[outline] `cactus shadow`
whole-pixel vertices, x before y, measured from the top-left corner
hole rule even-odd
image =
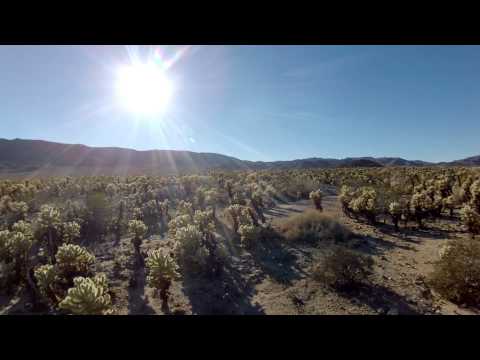
[[[263,308],[258,304],[252,304],[252,298],[255,293],[254,283],[245,278],[242,273],[227,263],[220,274],[214,277],[208,277],[199,275],[185,274],[183,281],[183,292],[189,299],[193,314],[208,315],[260,315],[265,314]]]
[[[146,298],[145,289],[145,285],[146,271],[143,263],[134,270],[134,283],[129,285],[134,285],[128,287],[128,313],[131,315],[152,315],[156,314],[155,310],[151,306]]]

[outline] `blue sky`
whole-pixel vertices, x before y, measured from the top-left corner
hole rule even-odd
[[[447,161],[480,154],[480,46],[145,46],[137,47],[115,46],[0,46],[0,138],[38,139],[95,146],[113,146],[140,149],[174,149],[221,153],[249,160],[286,160],[309,157],[392,156],[431,161]],[[166,74],[174,86],[174,93],[164,114],[157,116],[143,116],[126,111],[121,105],[115,87],[117,70],[120,65],[130,63],[134,57],[146,62],[154,51],[159,51],[165,60],[177,58]]]

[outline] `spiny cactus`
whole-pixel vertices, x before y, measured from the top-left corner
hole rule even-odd
[[[321,190],[316,190],[318,191],[313,191],[309,194],[309,198],[313,201],[316,209],[320,211],[322,211],[322,194]]]
[[[189,269],[193,271],[204,271],[208,261],[208,257],[210,254],[209,250],[203,245],[203,237],[201,232],[196,225],[188,225],[185,227],[179,228],[176,232],[175,239],[178,243],[175,250],[177,256],[181,263]]]
[[[377,193],[373,188],[362,187],[359,191],[355,198],[350,202],[349,206],[353,211],[356,214],[364,216],[372,223],[375,223],[378,211],[377,206]]]
[[[74,241],[80,237],[80,231],[81,227],[80,226],[77,222],[72,221],[70,222],[66,222],[61,225],[62,238],[66,243],[70,243]]]
[[[468,231],[471,233],[472,237],[477,234],[480,234],[480,215],[474,208],[474,207],[469,204],[466,204],[460,211],[461,219],[462,223],[466,226],[467,226]]]
[[[418,227],[422,227],[422,221],[429,213],[433,208],[433,201],[426,191],[419,192],[413,193],[410,204],[412,213],[415,217],[418,223]]]
[[[240,235],[240,240],[243,247],[249,248],[253,247],[258,239],[261,233],[261,227],[252,225],[250,224],[243,224],[239,226],[239,230],[238,231]]]
[[[145,224],[141,221],[139,220],[130,220],[128,224],[128,230],[130,234],[132,234],[135,238],[139,238],[142,239],[146,233],[147,232],[147,228]]]
[[[57,208],[47,205],[42,205],[37,219],[41,229],[46,230],[47,240],[47,249],[51,260],[54,261],[54,255],[57,249],[57,245],[55,240],[58,235],[57,234],[60,229],[61,222],[60,218],[60,214]]]
[[[393,221],[396,230],[398,230],[398,223],[401,217],[402,213],[402,207],[400,203],[396,201],[394,201],[389,204],[388,211],[392,218],[392,223]]]
[[[90,253],[84,248],[80,246],[72,244],[63,244],[58,250],[56,257],[57,264],[59,269],[65,276],[69,276],[71,274],[88,274],[90,266],[95,262],[95,256]]]
[[[147,279],[149,286],[150,286],[160,291],[160,296],[166,303],[169,295],[168,291],[171,285],[171,281],[179,277],[177,264],[171,256],[161,250],[153,250],[148,253],[146,261],[148,272]]]
[[[69,289],[66,297],[59,304],[59,308],[75,315],[105,315],[111,313],[111,298],[108,292],[108,288],[106,276],[103,274],[99,274],[93,278],[77,277],[74,280],[74,287]]]
[[[175,235],[178,229],[185,227],[190,224],[192,224],[193,220],[191,215],[188,215],[184,214],[186,215],[181,215],[177,216],[171,220],[168,224],[168,235],[171,239],[175,238]]]
[[[37,284],[39,290],[42,296],[53,305],[57,304],[59,300],[56,294],[56,290],[55,287],[58,280],[59,282],[59,277],[55,266],[49,264],[40,266],[35,269],[34,274]]]
[[[41,205],[40,212],[38,216],[38,222],[41,227],[45,229],[57,229],[60,227],[61,221],[60,217],[60,213],[57,208],[50,205]]]

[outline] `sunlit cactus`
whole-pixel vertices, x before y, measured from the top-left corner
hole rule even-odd
[[[252,225],[250,224],[243,224],[239,226],[239,230],[238,231],[240,235],[240,240],[243,247],[249,248],[253,247],[258,239],[261,232],[261,227]]]
[[[422,220],[433,210],[433,203],[432,199],[426,191],[422,191],[413,194],[411,198],[410,205],[411,209],[410,209],[412,213],[416,219],[419,227],[423,227]]]
[[[53,259],[57,249],[56,238],[58,235],[58,231],[60,230],[61,222],[60,214],[57,208],[49,205],[42,205],[38,216],[37,221],[41,229],[42,229],[46,232],[47,240],[47,245],[48,253],[52,262],[56,260]]]
[[[354,213],[365,217],[371,224],[375,223],[378,211],[377,198],[377,192],[372,188],[365,187],[360,189],[358,193],[353,200],[351,200],[348,206],[352,209]]]
[[[128,224],[128,230],[130,234],[137,238],[143,238],[147,231],[147,227],[146,226],[142,221],[138,220],[130,220]]]
[[[460,211],[461,220],[462,222],[467,228],[469,232],[473,236],[477,234],[480,234],[480,215],[474,208],[474,207],[469,204],[466,204]]]
[[[90,253],[87,249],[78,245],[70,244],[65,244],[60,246],[56,255],[56,259],[59,270],[67,277],[73,274],[88,274],[90,267],[95,262],[95,256]]]
[[[62,224],[61,233],[62,231],[62,237],[63,241],[67,243],[71,243],[80,237],[80,229],[81,229],[80,225],[76,222],[72,221],[73,222],[67,222]]]
[[[402,207],[400,203],[396,201],[394,201],[389,204],[388,211],[388,213],[391,215],[393,224],[394,224],[396,230],[398,230],[398,223],[401,218],[402,212]]]
[[[193,220],[191,215],[179,215],[172,219],[168,224],[168,234],[169,238],[174,239],[177,231],[177,230],[190,224],[192,224]]]
[[[189,202],[181,200],[177,205],[177,214],[180,215],[193,215],[194,211],[193,209],[193,205]]]
[[[202,233],[213,233],[215,230],[215,224],[214,220],[213,213],[212,211],[204,211],[196,210],[193,219],[195,224]]]
[[[322,205],[322,198],[323,194],[322,194],[321,190],[315,190],[317,191],[313,191],[309,194],[309,198],[313,201],[314,205],[317,210],[321,211],[323,210]]]
[[[77,277],[74,280],[74,287],[69,289],[66,297],[59,304],[59,308],[75,315],[105,315],[112,312],[111,298],[108,292],[108,286],[106,276],[103,274],[99,274],[93,278]]]
[[[50,264],[40,266],[35,269],[34,274],[37,284],[39,290],[42,296],[48,301],[52,304],[56,304],[59,300],[56,294],[55,285],[59,278],[56,268]]]
[[[59,229],[61,222],[60,212],[55,207],[48,205],[41,205],[40,212],[38,216],[38,222],[41,227],[45,229]]]
[[[177,256],[180,261],[188,270],[195,271],[204,271],[208,263],[208,258],[210,254],[209,250],[203,245],[203,235],[196,225],[188,225],[185,227],[180,228],[176,231],[175,240],[179,243],[175,250]]]
[[[141,257],[140,248],[145,235],[147,232],[147,227],[142,221],[138,220],[131,220],[128,224],[128,229],[129,233],[133,235],[132,239],[132,243],[135,251],[135,254],[137,262],[141,261]]]
[[[153,250],[148,253],[146,261],[147,269],[148,273],[147,277],[148,285],[160,291],[160,296],[163,301],[168,301],[169,291],[172,280],[179,278],[178,267],[174,259],[167,253],[160,250]]]

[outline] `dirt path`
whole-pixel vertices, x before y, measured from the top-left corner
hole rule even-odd
[[[375,227],[350,219],[343,214],[337,195],[325,196],[323,203],[325,213],[348,227],[355,233],[358,243],[358,248],[372,256],[375,263],[372,287],[364,289],[358,297],[349,298],[321,288],[307,278],[300,279],[287,286],[278,283],[268,278],[256,286],[257,294],[254,300],[258,301],[268,314],[290,313],[295,314],[405,314],[476,314],[472,310],[460,308],[454,304],[444,300],[430,290],[425,280],[433,269],[432,263],[439,258],[439,250],[450,240],[464,235],[453,221],[443,220],[427,224],[429,230],[419,231],[415,229],[395,231],[391,225],[381,224]],[[311,208],[311,202],[306,200],[293,203],[282,204],[268,213],[274,224],[282,221],[286,218]],[[301,258],[311,254],[312,249],[296,250]]]

